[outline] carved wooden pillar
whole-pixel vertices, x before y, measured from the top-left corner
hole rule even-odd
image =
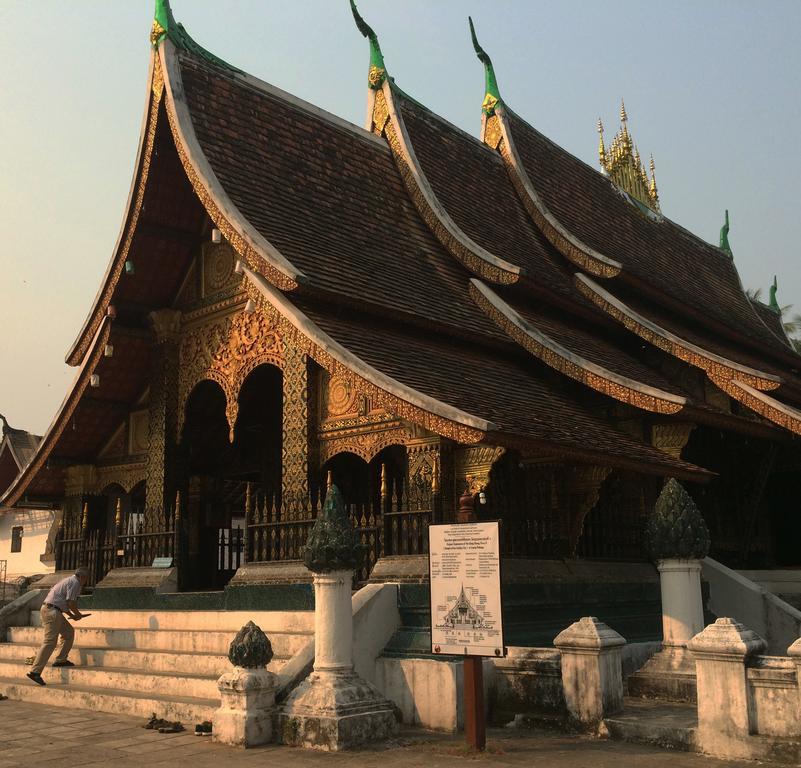
[[[572,466],[564,468],[561,473],[561,494],[564,513],[567,517],[568,557],[576,558],[578,542],[582,534],[586,516],[597,504],[600,494],[601,485],[611,471],[610,467],[592,466]]]
[[[145,517],[145,531],[152,531],[164,529],[164,510],[174,497],[178,404],[178,361],[181,315],[180,310],[162,309],[150,313],[149,317],[155,337],[154,353],[152,358],[149,405],[149,442],[147,466]]]
[[[691,433],[696,424],[683,422],[671,422],[669,423],[653,425],[651,429],[651,441],[653,446],[667,453],[677,459],[681,459],[681,454],[689,439]]]
[[[310,506],[309,483],[309,438],[312,433],[310,422],[310,364],[305,353],[292,347],[287,346],[285,350],[285,363],[283,373],[283,417],[282,440],[282,518],[287,519],[303,518]]]

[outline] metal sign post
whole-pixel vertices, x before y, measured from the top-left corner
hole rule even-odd
[[[469,746],[477,750],[484,750],[486,742],[486,728],[483,681],[483,657],[505,657],[500,585],[499,522],[464,522],[454,524],[430,525],[429,530],[429,558],[431,601],[431,629],[432,653],[463,656],[464,660],[464,704],[466,737]]]

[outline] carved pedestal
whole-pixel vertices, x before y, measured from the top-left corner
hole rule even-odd
[[[273,738],[272,718],[275,701],[275,676],[265,669],[250,669],[235,667],[233,671],[225,674],[218,679],[218,686],[222,701],[221,707],[215,711],[213,719],[213,740],[231,746],[249,747],[268,743]]]
[[[285,744],[329,751],[336,751],[379,739],[384,739],[398,731],[393,705],[374,687],[355,673],[352,658],[353,632],[351,597],[352,569],[315,574],[315,659],[314,670],[289,697],[279,715],[279,740]]]

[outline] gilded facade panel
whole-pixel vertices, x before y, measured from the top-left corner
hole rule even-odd
[[[270,364],[284,368],[284,356],[281,335],[269,316],[261,312],[240,312],[223,318],[216,317],[203,324],[194,326],[184,334],[180,344],[179,361],[180,373],[178,385],[179,435],[183,425],[186,403],[193,388],[204,379],[215,381],[221,386],[226,398],[226,414],[232,439],[238,411],[238,393],[247,375],[259,365]]]

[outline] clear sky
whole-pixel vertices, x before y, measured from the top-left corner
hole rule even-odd
[[[727,207],[732,218],[730,240],[744,286],[764,289],[778,273],[780,303],[801,307],[801,8],[800,0],[559,0],[360,0],[360,10],[379,35],[388,69],[403,89],[465,130],[478,135],[484,75],[471,47],[466,16],[472,13],[481,43],[494,60],[502,95],[514,110],[569,151],[597,167],[597,118],[603,117],[609,139],[617,128],[620,97],[626,100],[630,129],[644,156],[654,155],[663,213],[714,244]],[[129,188],[145,97],[152,0],[0,0],[0,233],[0,410],[17,426],[41,433],[49,425],[75,374],[62,362],[92,303],[116,241]],[[364,120],[368,47],[352,21],[347,0],[172,0],[173,12],[197,41],[234,65],[360,125]]]

